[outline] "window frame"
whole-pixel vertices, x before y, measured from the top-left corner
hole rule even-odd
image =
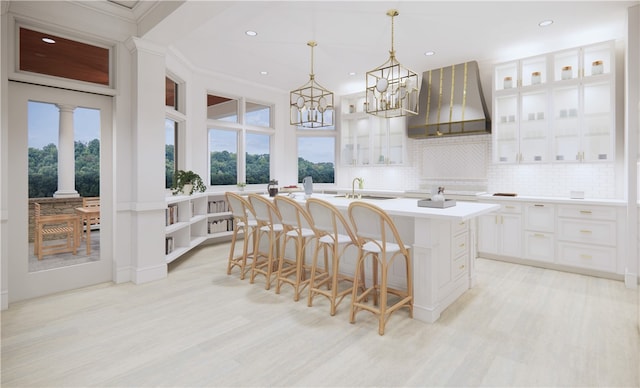
[[[269,176],[273,176],[274,160],[271,156],[275,143],[275,138],[276,130],[274,127],[274,121],[275,103],[267,103],[255,99],[238,96],[231,96],[211,90],[206,90],[205,99],[206,102],[206,95],[215,95],[231,99],[236,100],[238,104],[238,123],[227,121],[206,118],[206,127],[207,139],[209,139],[209,131],[213,129],[236,131],[237,135],[237,173],[236,171],[237,182],[246,182],[246,142],[248,133],[261,134],[269,135]],[[259,126],[246,124],[246,120],[245,116],[247,103],[262,105],[269,107],[270,111],[269,117],[270,127]],[[210,161],[211,151],[207,145],[208,180],[210,183],[211,169],[211,165]],[[224,188],[228,188],[232,186],[228,185],[211,185],[211,187]]]

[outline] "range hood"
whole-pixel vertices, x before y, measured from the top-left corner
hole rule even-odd
[[[422,82],[419,98],[419,115],[408,117],[407,124],[409,137],[417,139],[441,136],[454,136],[485,133],[491,133],[491,122],[481,86],[477,61],[471,61],[464,63],[437,69],[428,70],[423,73]]]

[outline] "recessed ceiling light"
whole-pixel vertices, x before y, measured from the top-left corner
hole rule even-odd
[[[248,36],[257,36],[258,33],[256,31],[250,30],[248,30],[244,33]]]
[[[357,74],[356,72],[349,72],[348,74],[349,76],[353,76]]]
[[[537,24],[541,27],[545,27],[550,25],[553,24],[553,20],[544,20],[540,22]]]
[[[431,56],[435,55],[435,51],[428,51],[423,54],[426,56]]]
[[[266,71],[261,71],[260,74],[263,75],[268,75],[268,72]]]
[[[44,37],[43,39],[42,37],[42,41],[49,44],[53,44],[57,42],[53,39],[48,37]]]

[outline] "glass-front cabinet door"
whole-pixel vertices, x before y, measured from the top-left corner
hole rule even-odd
[[[613,41],[573,50],[565,51],[554,55],[554,72],[557,86],[554,90],[552,102],[555,109],[553,128],[555,160],[562,161],[593,162],[614,160],[615,141],[614,88],[615,80],[612,70],[614,66],[614,52]]]
[[[590,162],[613,161],[615,157],[615,81],[614,42],[611,41],[496,65],[494,73],[494,118],[493,123],[494,163],[576,162]]]
[[[549,138],[548,133],[548,107],[547,64],[545,55],[511,62],[496,66],[495,74],[494,127],[494,161],[498,163],[532,163],[548,161]]]
[[[378,165],[389,164],[404,164],[404,159],[406,132],[405,130],[406,126],[404,118],[398,118],[382,119],[374,118],[378,123],[372,126],[372,164]]]
[[[404,118],[383,119],[366,113],[364,109],[365,96],[363,92],[355,95],[343,96],[341,100],[341,118],[340,122],[341,140],[341,164],[349,166],[375,166],[391,164],[403,164],[405,159],[406,127]]]

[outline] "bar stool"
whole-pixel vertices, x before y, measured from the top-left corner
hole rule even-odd
[[[362,310],[367,310],[378,316],[379,324],[379,334],[383,336],[386,323],[392,313],[402,307],[409,307],[409,317],[413,318],[413,296],[411,259],[409,249],[404,245],[393,221],[385,211],[374,205],[356,200],[349,205],[349,217],[354,227],[360,248],[357,269],[364,269],[367,258],[372,259],[373,277],[373,285],[360,294],[354,287],[350,311],[350,322],[355,324],[355,315]],[[406,274],[406,290],[394,289],[388,286],[388,272],[397,258],[405,260]],[[400,299],[388,306],[388,293],[396,296]],[[373,306],[367,302],[367,297],[373,293]],[[380,276],[381,280],[378,284],[378,266],[381,267]],[[356,281],[360,272],[356,269]]]
[[[231,274],[232,268],[236,266],[240,268],[240,279],[244,279],[246,274],[250,268],[247,267],[247,259],[254,256],[253,246],[249,253],[249,239],[252,238],[255,242],[255,234],[257,223],[253,209],[247,199],[233,192],[226,192],[225,195],[227,203],[232,213],[234,225],[228,262],[227,275]],[[236,242],[240,234],[244,234],[242,253],[236,257],[234,253]]]
[[[301,292],[309,283],[309,278],[306,277],[307,271],[311,267],[306,265],[305,261],[306,255],[306,247],[315,234],[311,226],[312,222],[306,210],[298,203],[293,199],[283,196],[275,196],[274,202],[281,216],[281,221],[285,230],[282,237],[278,268],[278,272],[276,280],[276,294],[279,294],[282,284],[290,284],[294,289],[294,301],[298,301]],[[286,246],[289,241],[293,241],[295,245],[295,258],[291,259],[286,257]]]
[[[337,307],[344,298],[351,293],[355,283],[354,277],[348,276],[340,273],[340,261],[346,250],[350,247],[357,248],[357,240],[345,218],[336,207],[326,201],[315,198],[308,198],[306,203],[307,210],[312,220],[312,225],[316,235],[316,246],[314,251],[310,277],[308,300],[308,307],[312,306],[313,298],[317,295],[322,295],[328,298],[330,302],[330,316],[335,315]],[[318,255],[321,248],[324,252],[325,266],[324,270],[319,274],[318,263]],[[364,289],[364,276],[360,276],[361,282],[358,286]],[[331,251],[331,265],[328,267],[328,255]],[[349,287],[340,289],[343,283],[349,283]],[[321,287],[326,286],[326,290]]]
[[[272,201],[258,194],[249,194],[249,202],[254,210],[257,223],[254,244],[254,260],[252,261],[250,283],[254,283],[256,275],[260,274],[265,276],[265,289],[269,290],[277,272],[277,260],[276,260],[279,241],[284,230],[279,213]],[[268,242],[268,251],[260,250],[260,242],[265,235]]]

